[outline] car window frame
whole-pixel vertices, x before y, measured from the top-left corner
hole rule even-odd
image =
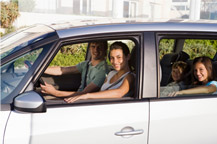
[[[191,31],[171,31],[169,32],[156,32],[156,40],[157,44],[156,47],[158,68],[158,87],[157,89],[158,93],[157,98],[160,99],[165,99],[188,98],[193,98],[198,97],[198,98],[210,96],[211,97],[217,97],[217,94],[213,95],[214,94],[202,94],[188,95],[184,95],[176,97],[169,97],[163,98],[165,97],[160,97],[160,80],[161,74],[160,69],[161,71],[160,65],[160,61],[159,56],[160,58],[159,49],[159,44],[161,39],[185,39],[196,39],[213,40],[217,40],[217,33],[215,32],[203,32],[197,31],[199,32]],[[173,49],[176,50],[176,47]],[[173,51],[176,52],[178,51]]]
[[[45,45],[38,44],[38,46],[36,47],[31,48],[30,46],[26,46],[22,51],[23,52],[18,52],[18,54],[13,57],[9,59],[12,60],[13,60],[22,56],[28,53],[41,48],[43,49],[37,58],[34,63],[28,71],[20,82],[18,86],[4,99],[5,100],[0,102],[3,104],[9,104],[13,103],[13,99],[19,95],[20,94],[26,91],[31,90],[31,89],[27,88],[30,86],[31,88],[32,84],[32,78],[33,78],[35,73],[39,67],[40,64],[42,59],[43,59],[45,54],[48,52],[49,48],[43,48],[41,47],[44,46],[51,47],[54,43],[52,42],[47,44],[43,44]],[[6,64],[10,62],[8,59],[4,64]]]
[[[76,37],[76,36],[73,37],[63,38],[59,40],[57,45],[56,46],[53,50],[54,53],[53,53],[52,57],[55,57],[56,54],[60,49],[63,45],[72,44],[82,43],[86,42],[90,42],[97,39],[98,40],[119,40],[128,39],[133,40],[138,47],[140,42],[140,47],[137,48],[137,52],[135,53],[139,54],[140,53],[141,54],[137,56],[141,57],[142,56],[141,52],[138,52],[142,49],[143,45],[143,32],[137,32],[133,33],[125,32],[117,32],[119,33],[115,33],[95,34],[91,35],[91,34],[83,36]],[[143,76],[144,75],[140,72],[143,69],[140,61],[138,61],[138,63],[136,67],[137,71],[136,72],[137,77],[136,80],[136,88],[137,86],[136,94],[135,98],[123,98],[111,100],[106,99],[104,100],[100,100],[96,99],[95,101],[93,100],[80,100],[80,102],[73,103],[69,104],[63,102],[63,100],[59,101],[58,104],[50,102],[47,103],[47,106],[63,107],[69,105],[71,106],[76,105],[83,105],[102,104],[117,103],[121,103],[124,101],[130,101],[132,102],[137,101],[141,99],[141,94],[139,97],[140,92],[142,89],[142,78],[139,78]],[[52,60],[54,58],[51,58],[45,62],[46,68]],[[88,57],[87,55],[86,53],[86,57],[85,61]],[[89,52],[89,50],[86,51]],[[88,47],[89,49],[89,44]]]

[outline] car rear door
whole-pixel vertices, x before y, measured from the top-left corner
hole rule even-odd
[[[172,97],[167,96],[163,97],[155,98],[150,98],[150,119],[149,140],[148,144],[159,144],[163,143],[170,144],[196,144],[200,143],[213,144],[217,143],[217,107],[217,96],[214,94],[196,94],[192,95],[187,95]],[[167,40],[182,39],[182,40],[189,39],[188,41],[194,50],[194,53],[190,57],[195,56],[205,55],[211,50],[212,46],[206,46],[200,45],[199,49],[208,48],[207,53],[201,53],[196,51],[198,47],[192,46],[197,39],[196,44],[206,41],[206,43],[211,44],[210,40],[216,40],[216,33],[204,33],[184,32],[186,33],[178,32],[173,33],[167,33],[167,36],[163,34],[158,34]],[[158,84],[160,87],[160,76],[158,79]],[[181,45],[186,47],[187,43]],[[162,86],[157,89],[160,90]],[[161,76],[164,77],[164,75]]]
[[[182,143],[189,144],[202,143],[213,144],[217,143],[217,138],[216,140],[217,132],[217,97],[208,97],[206,98],[186,98],[174,99],[150,100],[150,106],[151,114],[150,121],[149,144],[158,144],[163,143],[172,144],[176,143],[177,144],[184,144]]]

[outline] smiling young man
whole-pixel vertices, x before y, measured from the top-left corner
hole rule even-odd
[[[48,67],[45,72],[47,74],[54,75],[73,74],[77,73],[81,73],[81,84],[78,90],[76,91],[63,91],[55,89],[53,85],[45,83],[45,85],[41,85],[41,92],[47,94],[52,95],[58,97],[65,97],[78,95],[97,91],[99,90],[103,83],[109,70],[108,66],[105,59],[106,59],[107,49],[107,42],[105,41],[95,41],[90,43],[90,47],[91,60],[82,62],[74,66],[66,67],[58,67],[60,66],[52,67]]]

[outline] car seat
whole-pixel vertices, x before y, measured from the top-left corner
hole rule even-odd
[[[131,71],[134,75],[135,79],[134,83],[131,89],[124,97],[134,97],[135,95],[135,93],[134,92],[136,91],[135,87],[136,89],[136,65],[137,61],[136,54],[136,46],[134,46],[130,54],[131,54],[129,62],[129,66],[131,67]]]
[[[189,58],[189,55],[183,51],[182,51],[178,53],[173,53],[165,54],[161,60],[160,63],[162,71],[162,75],[161,86],[165,86],[172,80],[171,77],[172,66],[174,62],[178,61],[182,61],[186,62]]]
[[[137,62],[136,55],[136,47],[134,46],[131,52],[131,54],[130,58],[129,63],[131,67],[132,72],[136,73],[136,60]]]
[[[217,61],[213,61],[212,63],[213,67],[213,71],[216,79],[217,79],[217,73],[216,75],[217,69]]]

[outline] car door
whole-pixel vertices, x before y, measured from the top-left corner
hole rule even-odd
[[[217,122],[217,97],[215,93],[208,94],[181,95],[172,97],[159,95],[159,98],[154,98],[150,99],[150,119],[149,144],[158,144],[162,143],[171,144],[193,144],[200,143],[213,144],[217,143]],[[189,54],[190,58],[195,57],[207,55],[211,55],[214,50],[212,44],[216,42],[216,37],[212,37],[211,35],[217,35],[213,33],[211,34],[206,33],[201,34],[190,32],[183,34],[181,33],[176,33],[177,37],[173,34],[168,34],[166,38],[164,34],[162,40],[171,41],[170,45],[165,48],[172,48],[174,44],[174,39],[180,39],[186,43],[183,42],[181,50],[183,50]],[[160,89],[160,93],[162,92],[162,88],[167,88],[168,86],[161,85]],[[186,61],[187,61],[192,62],[192,58]],[[205,51],[201,52],[204,47]],[[166,50],[161,47],[161,50]],[[164,74],[161,75],[164,77]],[[160,83],[160,77],[159,80]]]
[[[143,144],[147,143],[148,117],[148,102],[143,102],[139,103],[129,102],[130,103],[112,104],[106,104],[90,105],[76,106],[54,107],[49,107],[46,113],[32,114],[32,120],[31,144],[42,143],[51,143],[55,144],[62,143],[76,143],[83,144],[87,143],[94,144],[98,144],[105,143],[103,144],[118,143],[134,143]]]
[[[107,100],[102,100],[98,101],[96,100],[82,101],[77,103],[71,104],[67,104],[61,100],[57,101],[49,100],[46,101],[47,111],[43,113],[36,113],[13,111],[11,113],[11,118],[8,123],[5,139],[5,143],[10,141],[13,142],[37,144],[45,144],[49,143],[56,144],[63,143],[65,144],[70,143],[75,143],[84,144],[88,143],[93,144],[98,144],[123,143],[130,144],[134,143],[143,144],[147,144],[148,129],[149,119],[149,101],[147,100],[138,99],[137,91],[135,94],[135,98],[126,98]],[[17,121],[22,121],[22,123],[18,125],[16,129],[13,128],[17,125]],[[138,79],[138,83],[141,83],[142,79]],[[25,133],[20,132],[21,129],[25,131]],[[137,71],[142,71],[142,69],[138,69]]]
[[[122,99],[102,100],[93,100],[81,101],[77,103],[71,104],[65,104],[62,100],[62,104],[58,103],[59,104],[52,104],[53,100],[47,100],[47,113],[32,114],[32,125],[31,142],[32,144],[41,143],[51,143],[55,144],[62,143],[75,143],[84,144],[88,143],[93,144],[127,143],[130,144],[134,143],[143,144],[147,144],[148,129],[149,113],[149,104],[148,100],[143,100],[136,98],[120,98]],[[112,38],[113,42],[117,36],[120,41],[121,35],[119,38],[117,33],[115,37]],[[98,37],[94,38],[95,39],[105,38],[105,36]],[[139,73],[143,70],[139,68],[137,71]],[[124,39],[129,39],[124,34]],[[138,86],[137,91],[142,90]],[[136,93],[134,95],[138,97]],[[140,81],[138,78],[138,82]]]
[[[0,118],[1,116],[0,125],[0,137],[3,138],[4,138],[5,128],[6,125],[9,117],[10,116],[11,108],[10,110],[10,105],[8,105],[2,104],[0,107]],[[3,143],[3,139],[1,139],[0,143],[2,144]]]
[[[151,114],[150,121],[149,144],[158,144],[163,143],[172,144],[176,143],[177,144],[184,144],[182,143],[189,144],[202,143],[213,144],[217,143],[217,138],[216,140],[217,132],[217,122],[216,124],[217,118],[217,97],[211,97],[205,96],[208,98],[186,98],[166,99],[150,100],[150,106]]]
[[[85,143],[95,144],[102,143],[106,144],[115,143],[125,143],[132,144],[130,143],[147,144],[148,126],[148,115],[149,107],[148,101],[138,102],[124,102],[122,103],[98,104],[84,105],[58,106],[52,105],[47,107],[47,112],[43,113],[26,113],[15,111],[11,111],[10,118],[7,124],[7,129],[5,134],[4,143],[7,144],[16,143],[45,144],[50,143],[57,144],[62,143],[66,144],[71,143],[87,144]]]

